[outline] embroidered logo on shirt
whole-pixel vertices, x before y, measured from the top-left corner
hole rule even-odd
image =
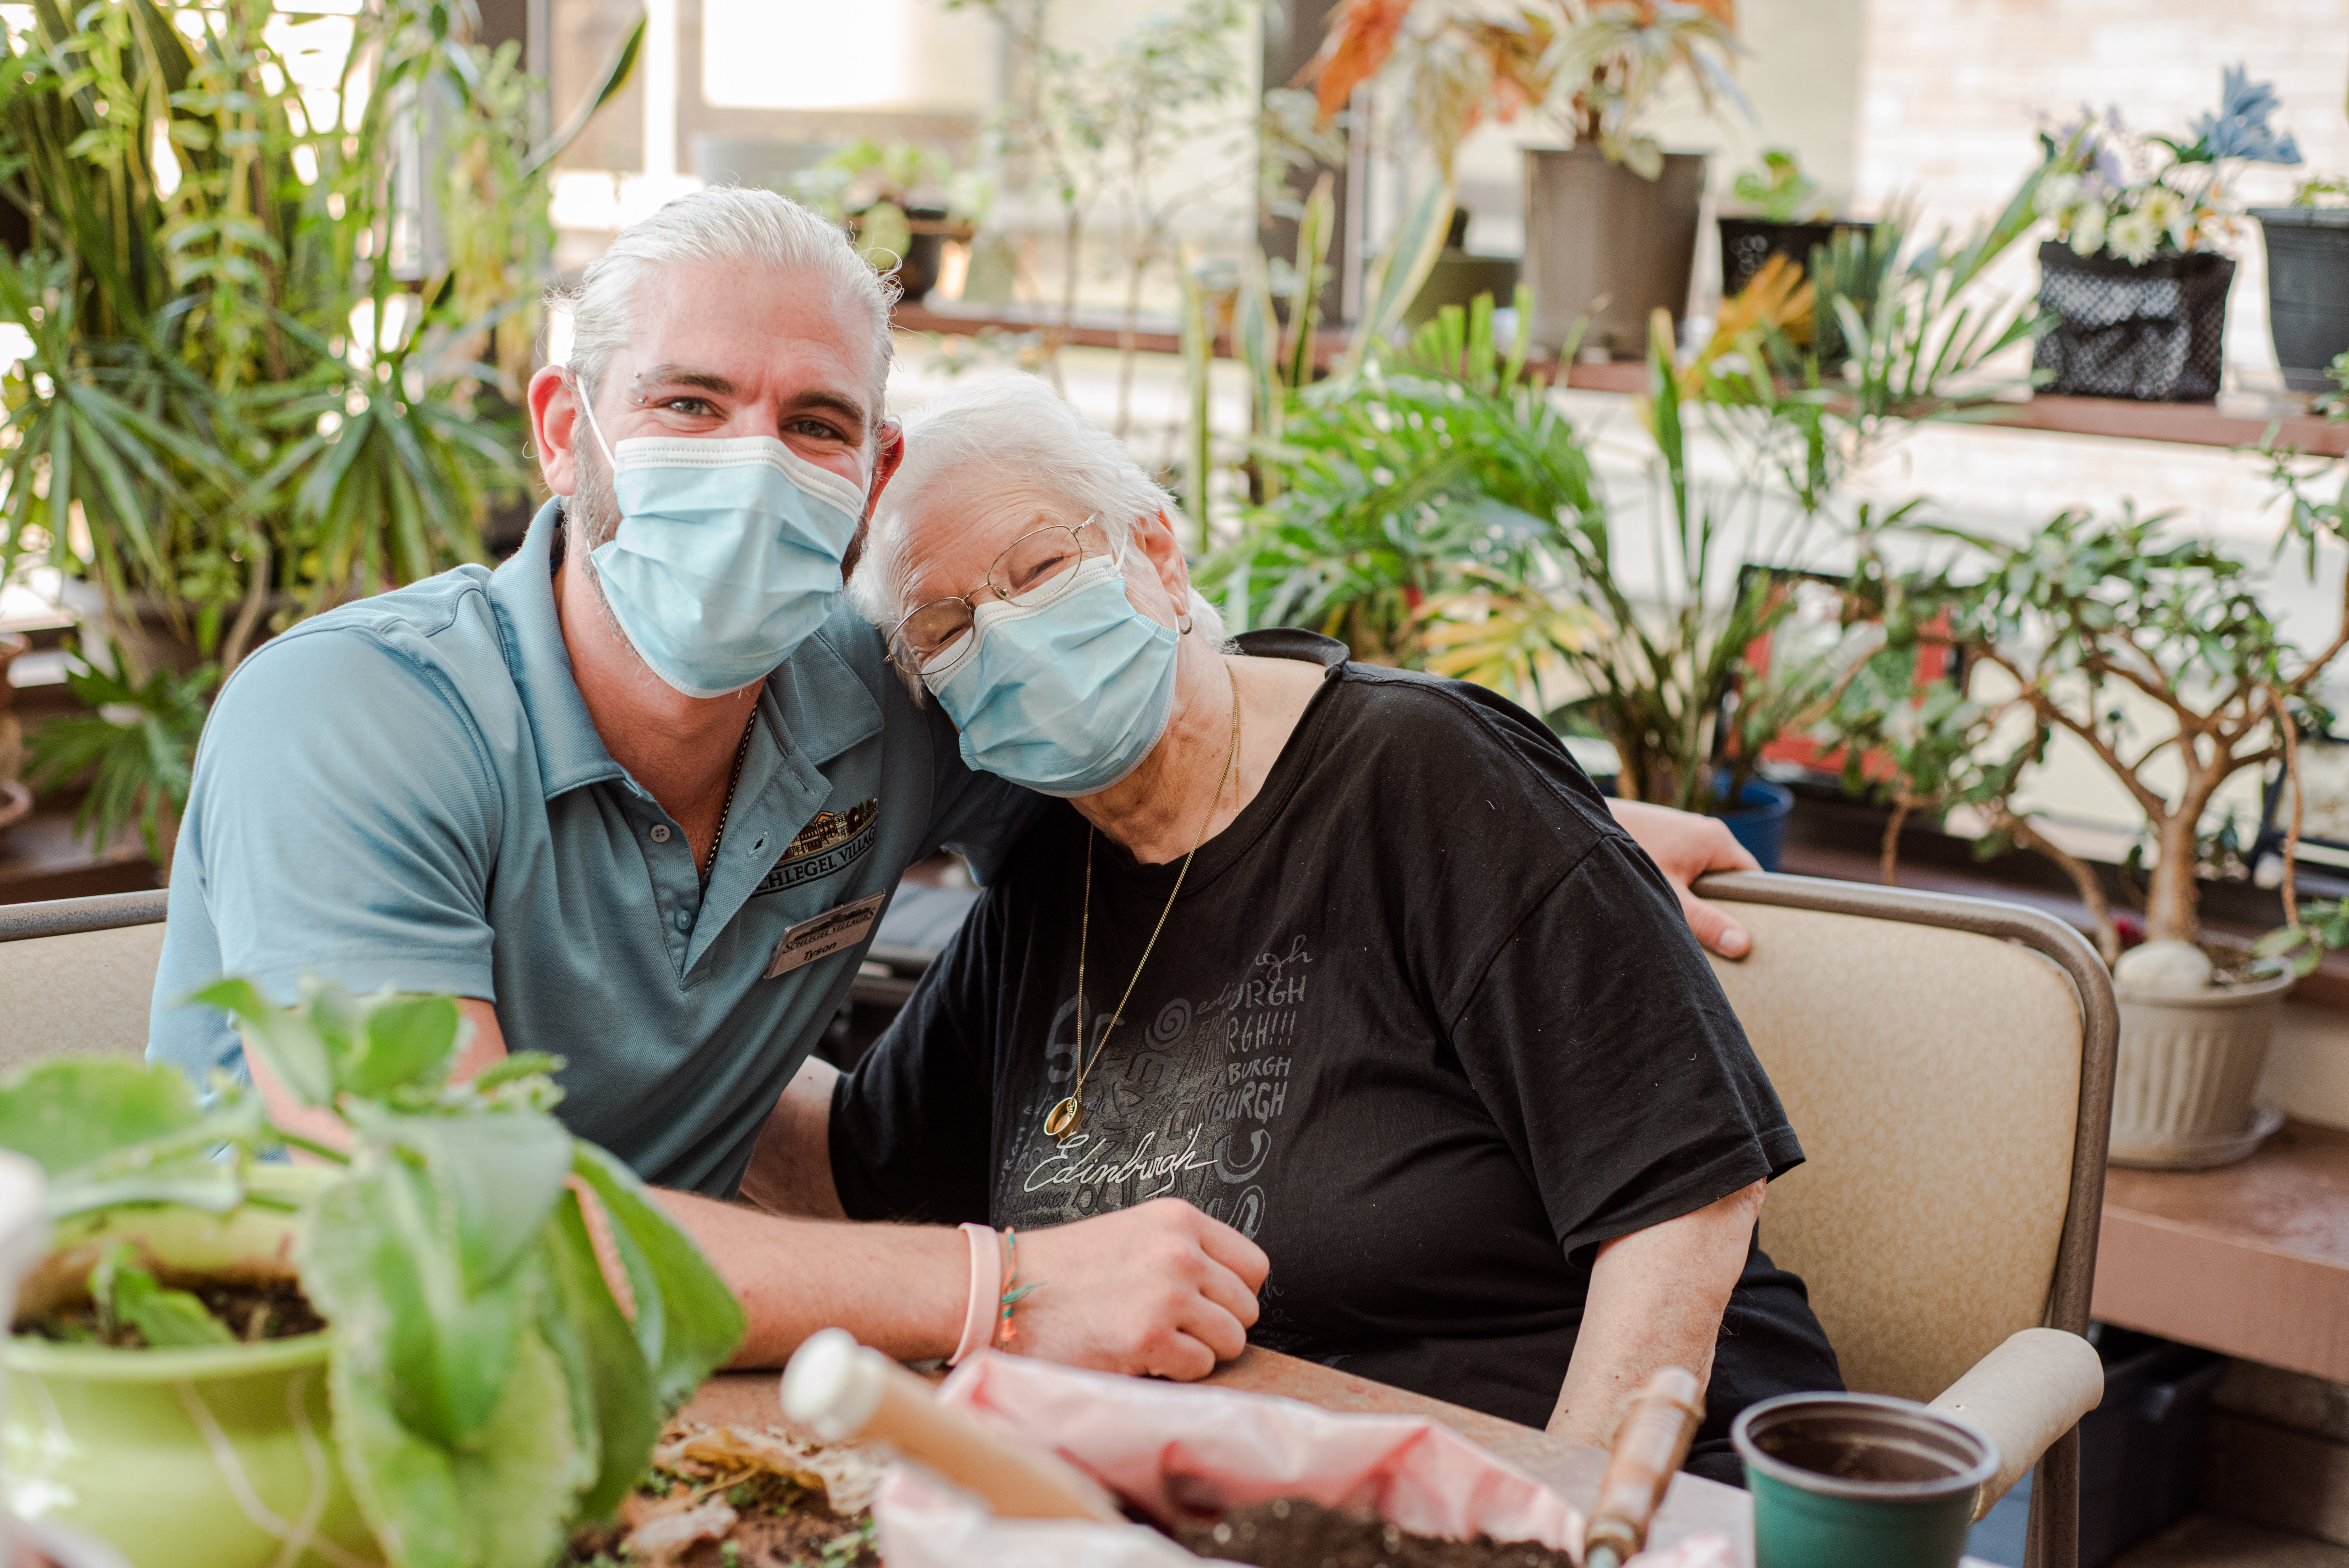
[[[876,841],[878,797],[848,807],[844,811],[822,810],[797,833],[773,868],[754,890],[753,896],[779,892],[828,877],[849,867],[871,851]]]

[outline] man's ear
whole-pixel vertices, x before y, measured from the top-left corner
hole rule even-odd
[[[842,572],[843,583],[852,578],[863,554],[869,533],[873,513],[880,495],[903,461],[905,442],[901,427],[894,420],[885,420],[875,430],[875,460],[864,513],[843,555]]]
[[[868,522],[882,493],[903,462],[905,450],[905,438],[901,426],[895,419],[885,419],[874,429],[875,455],[872,480],[867,490],[865,517]]]
[[[550,492],[568,497],[574,492],[579,474],[575,443],[581,432],[578,398],[583,394],[564,366],[546,366],[533,375],[527,389],[527,399],[541,469]]]

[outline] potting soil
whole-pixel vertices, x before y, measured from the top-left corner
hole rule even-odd
[[[243,1344],[288,1338],[318,1332],[327,1325],[292,1279],[233,1282],[175,1275],[160,1279],[168,1286],[195,1295],[211,1315]],[[14,1323],[13,1332],[63,1343],[100,1344],[120,1348],[146,1348],[144,1336],[126,1322],[102,1326],[95,1302],[86,1299]]]
[[[1179,1542],[1199,1557],[1259,1565],[1263,1568],[1575,1568],[1569,1553],[1533,1542],[1496,1542],[1483,1535],[1468,1541],[1440,1540],[1413,1534],[1373,1518],[1334,1510],[1305,1499],[1283,1499],[1235,1510],[1216,1521],[1181,1524],[1172,1532]]]
[[[664,1431],[648,1480],[624,1501],[616,1521],[581,1530],[574,1538],[564,1563],[572,1568],[880,1568],[870,1503],[883,1470],[878,1459],[851,1444],[810,1443],[781,1429],[710,1428],[679,1421]]]

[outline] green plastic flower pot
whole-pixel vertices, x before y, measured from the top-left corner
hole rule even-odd
[[[1996,1470],[1999,1457],[1992,1441],[1971,1425],[1910,1401],[1881,1396],[1797,1393],[1759,1402],[1742,1413],[1733,1426],[1732,1439],[1744,1462],[1753,1506],[1755,1568],[1954,1568],[1962,1555],[1979,1490]]]
[[[9,1511],[27,1519],[67,1526],[112,1543],[140,1568],[359,1568],[383,1560],[336,1461],[326,1383],[330,1332],[248,1346],[166,1350],[110,1348],[10,1336],[0,1357],[7,1386],[0,1461]],[[62,1226],[50,1262],[70,1275],[102,1244],[129,1238],[174,1268],[202,1271],[287,1265],[297,1216],[284,1211],[250,1205],[223,1217],[169,1206],[110,1213],[101,1223]],[[316,1179],[309,1171],[278,1171],[258,1183],[293,1195]]]

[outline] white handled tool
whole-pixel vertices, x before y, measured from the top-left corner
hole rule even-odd
[[[929,1385],[879,1352],[861,1346],[843,1329],[827,1328],[810,1337],[794,1354],[781,1381],[781,1404],[789,1419],[830,1440],[862,1436],[887,1442],[899,1452],[982,1499],[997,1515],[1014,1518],[1075,1519],[1123,1524],[1124,1518],[1106,1491],[1056,1456],[1011,1442],[959,1408],[940,1403]]]

